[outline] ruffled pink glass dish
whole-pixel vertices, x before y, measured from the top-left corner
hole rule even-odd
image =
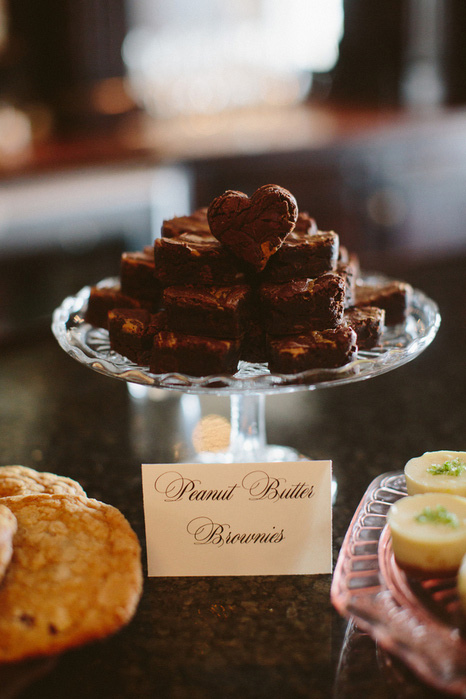
[[[354,515],[342,546],[334,573],[331,590],[332,603],[341,615],[350,618],[385,650],[401,659],[421,680],[444,692],[466,696],[466,638],[464,634],[465,619],[460,609],[455,578],[412,580],[397,566],[393,554],[389,530],[386,524],[386,516],[391,504],[407,494],[404,474],[398,472],[381,475],[371,483]]]

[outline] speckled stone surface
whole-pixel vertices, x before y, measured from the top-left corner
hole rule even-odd
[[[314,576],[194,578],[146,578],[143,597],[135,617],[128,627],[108,640],[72,651],[54,660],[0,668],[0,685],[7,696],[28,699],[157,697],[174,699],[214,697],[310,697],[314,698],[345,697],[435,696],[376,654],[373,642],[351,630],[339,665],[346,624],[332,608],[329,597],[331,576]],[[466,400],[464,390],[466,331],[466,258],[386,270],[422,289],[439,303],[443,319],[436,341],[416,360],[379,378],[329,390],[267,396],[267,427],[269,443],[290,445],[312,458],[332,458],[338,487],[333,520],[335,560],[354,511],[371,480],[382,472],[402,469],[408,459],[429,449],[465,450]],[[170,393],[164,401],[137,402],[129,396],[125,383],[93,373],[66,355],[50,335],[2,348],[0,367],[0,464],[23,464],[78,479],[89,495],[118,507],[130,521],[145,548],[140,468],[143,461],[165,462],[188,460],[192,449],[182,396]],[[228,399],[201,400],[203,410],[228,413]]]

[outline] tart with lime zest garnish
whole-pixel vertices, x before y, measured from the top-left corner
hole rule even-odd
[[[404,469],[408,494],[411,495],[429,492],[440,492],[466,496],[466,452],[449,451],[425,452],[422,456],[413,458],[408,461]]]
[[[393,552],[397,564],[409,574],[416,576],[444,577],[456,574],[466,553],[466,498],[446,493],[423,493],[402,498],[391,506],[387,519],[391,534]]]

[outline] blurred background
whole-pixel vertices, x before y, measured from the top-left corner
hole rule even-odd
[[[118,271],[121,251],[140,248],[158,236],[162,220],[207,204],[226,189],[238,189],[251,194],[260,185],[273,182],[288,188],[323,230],[336,229],[343,243],[359,254],[364,265],[378,266],[390,259],[458,256],[466,250],[466,41],[466,5],[463,0],[275,0],[170,0],[0,0],[0,344],[15,341],[26,333],[47,331],[52,311],[65,296]]]

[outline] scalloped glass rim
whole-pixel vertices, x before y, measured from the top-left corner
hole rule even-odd
[[[53,313],[52,330],[61,347],[72,357],[95,371],[114,378],[150,386],[193,393],[212,392],[218,393],[259,392],[272,393],[282,391],[309,390],[368,379],[396,368],[414,359],[433,341],[440,324],[440,316],[437,304],[419,290],[414,290],[411,312],[404,324],[388,328],[383,335],[381,346],[369,351],[360,351],[358,358],[342,367],[331,369],[316,369],[292,375],[270,373],[266,365],[240,362],[238,372],[234,375],[215,375],[198,378],[176,373],[157,375],[151,373],[147,367],[140,367],[110,349],[107,331],[85,323],[84,315],[91,287],[86,286],[74,296],[67,297]],[[387,283],[388,278],[379,274],[367,274],[362,277],[364,283]],[[101,281],[98,286],[110,286],[117,282],[119,278],[109,278]]]
[[[366,632],[388,652],[400,658],[424,682],[440,690],[464,696],[466,691],[466,641],[462,634],[464,624],[454,578],[410,581],[396,563],[393,554],[389,529],[386,525],[386,516],[391,504],[407,494],[404,475],[402,471],[382,474],[371,483],[355,513],[342,545],[334,572],[331,589],[331,601],[341,615],[353,619],[358,627]]]

